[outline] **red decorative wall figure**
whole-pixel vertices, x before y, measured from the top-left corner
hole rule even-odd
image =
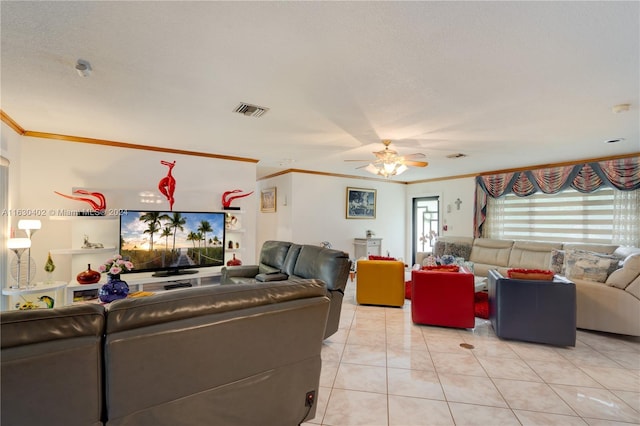
[[[230,195],[237,193],[242,192],[242,191],[238,189],[230,191],[224,192],[222,196],[222,200],[223,208],[227,210],[238,210],[241,208],[237,207],[231,207],[231,202],[235,199],[245,197],[250,195],[254,192],[252,191],[250,192],[245,194],[233,196]]]
[[[90,198],[86,197],[73,196],[67,195],[54,191],[54,193],[69,199],[86,202],[90,205],[93,211],[97,214],[104,214],[106,207],[106,200],[103,194],[98,192],[90,192],[81,189],[77,189],[73,191],[74,194],[89,195],[95,197],[97,200],[97,202]]]
[[[166,197],[169,202],[170,206],[170,210],[172,211],[174,202],[175,200],[174,195],[176,183],[175,179],[172,175],[172,170],[175,165],[175,161],[171,162],[161,160],[161,164],[168,166],[169,168],[167,176],[166,176],[159,181],[158,187],[161,193]]]

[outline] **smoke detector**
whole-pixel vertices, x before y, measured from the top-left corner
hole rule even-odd
[[[262,107],[246,103],[240,103],[234,110],[234,112],[242,114],[246,116],[256,117],[260,117],[266,113],[270,108]]]
[[[92,68],[89,62],[82,59],[78,59],[75,68],[78,75],[82,77],[86,77],[90,76],[92,69]]]

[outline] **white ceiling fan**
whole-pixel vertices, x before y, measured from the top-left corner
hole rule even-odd
[[[382,142],[385,146],[384,150],[373,152],[376,157],[374,161],[368,160],[344,160],[348,162],[369,162],[369,164],[357,168],[363,168],[373,174],[382,176],[388,178],[401,174],[410,167],[426,167],[429,163],[425,161],[418,161],[417,159],[426,157],[424,153],[416,153],[403,156],[398,155],[397,151],[389,148],[392,140],[383,140]]]

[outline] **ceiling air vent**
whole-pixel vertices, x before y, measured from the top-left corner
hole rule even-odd
[[[246,116],[260,117],[266,113],[270,109],[268,108],[245,103],[240,103],[234,110],[234,112],[242,114]]]
[[[445,156],[448,158],[452,159],[463,158],[467,156],[466,154],[460,153],[454,153],[456,154],[452,154]]]

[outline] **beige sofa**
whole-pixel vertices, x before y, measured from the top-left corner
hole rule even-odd
[[[463,257],[474,264],[474,272],[476,276],[487,277],[489,270],[496,269],[504,276],[510,268],[553,269],[557,274],[565,276],[576,284],[577,316],[577,327],[587,329],[636,336],[640,336],[640,249],[615,245],[568,243],[540,242],[461,237],[440,237],[436,243],[434,255],[452,254],[457,257]]]

